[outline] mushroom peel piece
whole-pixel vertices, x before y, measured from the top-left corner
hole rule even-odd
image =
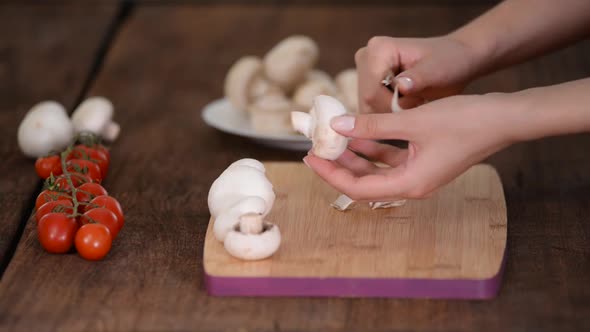
[[[238,203],[244,199],[253,196],[261,198],[265,203],[265,209],[261,212],[264,216],[268,213],[274,203],[275,197],[272,184],[266,177],[263,165],[254,163],[252,159],[242,159],[233,163],[213,182],[208,195],[208,207],[213,218],[217,218],[222,213],[228,211]]]
[[[229,70],[224,83],[224,91],[225,95],[229,100],[233,106],[242,111],[246,111],[247,107],[255,100],[265,95],[283,94],[281,89],[264,78],[263,73],[263,67],[262,60],[255,56],[244,56],[236,61]]]
[[[223,241],[229,232],[237,225],[249,225],[248,229],[256,228],[256,224],[248,223],[252,216],[257,216],[262,220],[267,210],[267,204],[265,200],[260,197],[255,196],[251,196],[245,198],[227,210],[223,212],[215,219],[213,227],[215,238],[220,241]],[[262,230],[262,224],[260,224],[259,229]]]
[[[25,116],[19,126],[17,134],[18,144],[21,150],[26,156],[35,158],[47,155],[51,152],[57,152],[62,150],[73,141],[73,127],[64,107],[59,103],[52,101],[45,101],[37,104],[30,109]]]
[[[335,98],[325,95],[321,95],[314,98],[314,107],[310,110],[309,114],[302,112],[291,112],[291,121],[294,129],[312,140],[312,153],[321,158],[329,160],[336,160],[345,150],[349,141],[346,137],[339,134],[331,128],[330,121],[335,117],[347,114],[346,107]]]
[[[306,36],[298,35],[294,35],[283,40],[273,47],[265,56],[263,60],[264,66],[264,70],[266,77],[287,92],[291,92],[295,86],[305,80],[308,73],[315,65],[319,57],[319,47],[312,39]]]
[[[352,113],[356,113],[358,109],[358,78],[357,71],[351,68],[343,71],[336,75],[335,79],[335,83],[342,96],[342,99],[344,103]]]
[[[329,80],[320,79],[316,79],[307,81],[298,87],[295,91],[293,97],[293,101],[297,104],[306,109],[309,109],[313,107],[313,100],[316,96],[320,95],[324,95],[335,96],[339,93],[334,83]]]
[[[74,111],[71,117],[72,123],[74,127],[75,133],[88,132],[94,133],[108,141],[113,141],[118,137],[120,130],[120,126],[112,120],[114,112],[113,104],[107,99],[103,97],[90,97],[80,104]]]
[[[270,134],[290,134],[294,132],[290,122],[290,111],[298,107],[285,97],[280,95],[269,95],[262,97],[248,107],[248,112],[250,116],[249,120],[252,127],[256,132]]]
[[[236,225],[226,236],[224,242],[225,249],[233,256],[245,260],[259,260],[267,258],[273,255],[279,248],[281,240],[281,235],[278,226],[270,223],[264,222],[260,218],[262,226],[261,231],[257,233],[255,232],[251,233],[243,230],[241,224]]]

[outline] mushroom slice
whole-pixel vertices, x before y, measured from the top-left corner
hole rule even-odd
[[[306,76],[316,63],[319,57],[319,48],[315,42],[309,37],[300,35],[296,35],[287,38],[280,42],[267,53],[264,58],[264,70],[266,77],[287,92],[291,92],[295,86],[305,80]]]
[[[314,98],[314,106],[309,113],[309,116],[295,112],[291,116],[291,120],[293,128],[311,139],[313,143],[312,150],[313,154],[321,158],[329,160],[336,160],[345,150],[349,141],[346,137],[339,134],[331,128],[330,121],[335,117],[347,114],[346,107],[335,98],[325,95],[321,95]]]
[[[264,222],[260,216],[257,220],[256,216],[250,216],[250,223],[258,223],[262,227],[254,227],[247,229],[243,229],[244,226],[242,222],[235,226],[226,236],[224,241],[224,246],[230,255],[243,260],[259,260],[267,258],[273,255],[279,248],[281,240],[281,234],[278,226],[268,222]]]
[[[120,126],[112,120],[114,112],[114,106],[109,100],[103,97],[90,97],[80,104],[73,113],[71,118],[75,133],[90,132],[103,138],[108,141],[114,141],[118,137],[120,130]]]
[[[357,71],[351,68],[343,71],[336,75],[335,82],[344,103],[350,111],[352,113],[356,113],[358,110],[358,78]]]
[[[340,211],[346,211],[351,209],[354,208],[355,201],[346,195],[342,194],[332,203],[331,202],[331,206]]]
[[[402,206],[406,203],[407,200],[403,199],[399,200],[390,201],[376,202],[370,202],[369,205],[373,210],[378,209],[385,209]]]
[[[28,112],[20,124],[18,129],[17,136],[18,144],[22,152],[29,157],[39,157],[47,155],[52,152],[57,152],[62,150],[73,141],[73,128],[65,109],[61,104],[53,101],[44,101],[33,106]]]
[[[259,133],[276,134],[283,135],[293,133],[293,129],[290,123],[290,111],[297,107],[285,97],[280,95],[268,95],[259,99],[253,104],[248,107],[248,109],[250,116],[250,122],[254,130]]]

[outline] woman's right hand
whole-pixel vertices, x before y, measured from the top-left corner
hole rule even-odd
[[[361,113],[384,113],[391,112],[392,92],[382,85],[382,81],[390,72],[397,74],[395,80],[400,92],[404,95],[399,101],[402,108],[411,108],[428,101],[456,94],[462,91],[468,82],[475,77],[481,69],[482,56],[472,47],[456,38],[449,36],[430,38],[406,38],[374,37],[370,39],[366,47],[359,49],[355,55],[355,59],[359,78],[359,109]]]

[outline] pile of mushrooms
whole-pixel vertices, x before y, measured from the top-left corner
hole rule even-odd
[[[355,69],[346,69],[333,78],[325,72],[314,68],[319,58],[319,48],[315,41],[306,36],[294,35],[283,40],[276,45],[262,58],[255,56],[244,56],[232,65],[225,79],[224,90],[225,96],[235,108],[246,113],[254,130],[261,133],[272,134],[294,134],[290,121],[290,111],[307,111],[312,107],[313,99],[319,95],[326,95],[336,97],[344,101],[347,110],[351,113],[355,113],[357,108],[357,75]]]
[[[225,248],[230,255],[243,260],[259,260],[267,258],[274,254],[278,249],[281,241],[281,236],[278,226],[264,220],[273,206],[275,195],[272,185],[265,175],[266,170],[263,164],[254,159],[245,158],[232,163],[213,183],[208,194],[208,205],[211,215],[214,220],[213,229],[215,238],[223,243]]]
[[[28,111],[18,128],[17,138],[20,149],[26,156],[34,158],[45,156],[60,151],[73,142],[75,135],[85,132],[97,135],[110,142],[114,141],[119,135],[120,129],[119,125],[113,121],[114,108],[111,102],[103,97],[91,97],[82,102],[74,111],[70,120],[64,106],[54,101],[44,101],[37,104]]]

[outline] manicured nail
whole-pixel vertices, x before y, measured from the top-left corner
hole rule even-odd
[[[401,89],[402,90],[406,92],[411,90],[413,88],[414,84],[413,80],[408,77],[396,77],[395,80],[396,83]]]
[[[306,159],[308,158],[306,157],[304,158],[303,159],[303,163],[309,168],[311,168],[308,163]]]
[[[349,116],[341,116],[334,118],[331,122],[331,126],[334,130],[339,131],[351,131],[354,129],[355,123],[355,117]]]

